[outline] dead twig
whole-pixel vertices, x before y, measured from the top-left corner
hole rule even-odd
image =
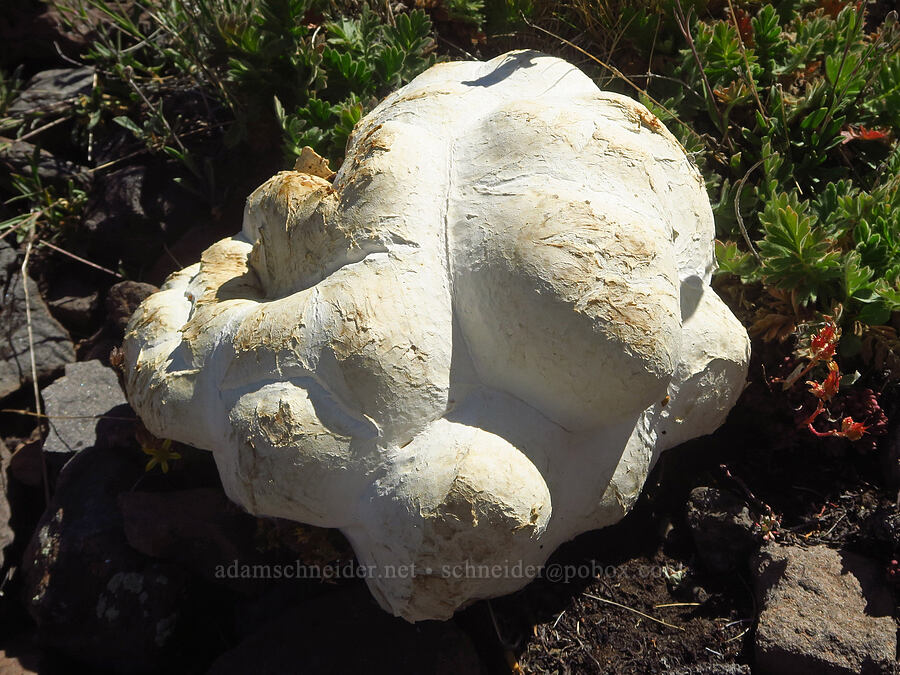
[[[587,593],[583,593],[582,595],[589,598],[624,609],[645,618],[670,628],[684,632],[684,628],[674,625],[644,613],[638,610],[617,602]]]
[[[38,245],[47,247],[82,263],[111,275],[120,279],[124,279],[124,276],[114,271],[99,265],[59,247],[45,240],[39,240]]]
[[[702,61],[701,61],[690,31],[689,19],[685,15],[680,0],[676,0],[675,5],[675,16],[678,26],[686,40],[699,70],[711,105],[715,111],[720,123],[720,130],[723,135],[723,139],[728,145],[730,150],[734,153],[734,147],[728,133],[729,129],[724,117],[716,102],[715,95],[705,71]]]
[[[50,420],[57,419],[86,419],[126,421],[136,421],[137,417],[125,417],[105,415],[101,414],[97,415],[48,415],[20,409],[0,409],[0,413],[5,413],[16,414]]]
[[[69,120],[69,117],[60,117],[53,121],[43,125],[27,133],[20,137],[14,140],[18,142],[25,142],[44,131],[54,127]]]
[[[745,70],[745,77],[758,108],[764,119],[768,120],[768,115],[762,103],[757,90],[754,77],[753,77],[743,39],[734,6],[732,0],[728,0],[731,17],[738,39],[739,47],[744,62]]]
[[[743,188],[751,173],[765,161],[761,158],[746,172],[737,185],[734,207],[736,218],[738,224],[746,244],[760,266],[762,266],[762,260],[752,243],[740,212],[740,200]]]
[[[705,146],[705,140],[687,124],[678,118],[676,114],[650,95],[647,91],[635,83],[614,66],[603,61],[583,48],[561,36],[531,22],[523,14],[521,19],[530,27],[546,34],[556,39],[587,57],[619,78],[638,92],[643,95],[652,103],[670,116],[676,122],[684,128]]]

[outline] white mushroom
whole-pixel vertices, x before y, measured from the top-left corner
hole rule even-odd
[[[599,89],[572,64],[532,52],[514,52],[489,61],[438,64],[386,99],[358,124],[333,185],[324,167],[307,154],[301,171],[281,172],[253,193],[247,203],[242,233],[209,247],[199,263],[173,275],[133,316],[125,341],[128,398],[152,433],[213,451],[227,494],[252,513],[341,528],[369,573],[368,584],[384,608],[411,621],[446,618],[466,603],[519,589],[560,543],[584,531],[613,524],[631,508],[659,452],[720,426],[743,386],[750,349],[746,332],[708,285],[714,267],[712,215],[702,178],[671,134],[640,103]]]

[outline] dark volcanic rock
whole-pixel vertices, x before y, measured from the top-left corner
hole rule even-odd
[[[259,626],[256,633],[217,659],[209,671],[209,675],[226,675],[251,672],[260,675],[290,675],[301,672],[305,675],[319,675],[335,673],[366,673],[370,675],[408,675],[427,673],[431,675],[476,675],[486,672],[470,639],[451,621],[410,623],[391,616],[378,607],[363,583],[357,583],[347,588],[320,596],[290,609]],[[348,647],[348,637],[352,635],[352,647]]]
[[[121,259],[133,263],[159,248],[164,237],[161,225],[149,212],[150,207],[145,205],[144,195],[148,178],[148,168],[134,166],[120,169],[99,178],[85,212],[84,227],[95,239],[100,247],[93,257],[106,265],[116,267]]]
[[[40,486],[43,480],[42,457],[42,450],[43,440],[40,428],[35,428],[30,438],[22,439],[15,443],[11,443],[13,452],[9,465],[9,475],[24,485],[35,487]]]
[[[26,63],[31,67],[55,66],[59,64],[59,51],[70,56],[76,56],[87,43],[85,37],[63,25],[61,11],[58,7],[41,2],[14,1],[6,0],[0,12],[0,66],[9,71],[21,64]],[[86,13],[95,24],[105,16],[102,11],[93,7],[86,7]]]
[[[68,295],[52,298],[48,303],[53,315],[72,330],[85,332],[90,325],[95,311],[98,305],[98,298],[99,294],[95,291],[86,295]]]
[[[109,289],[106,300],[107,319],[108,325],[117,332],[120,339],[131,316],[145,298],[158,290],[154,285],[133,281],[124,281],[114,285]]]
[[[44,113],[54,111],[61,111],[74,106],[75,102],[80,95],[89,95],[93,86],[94,68],[85,66],[78,68],[66,68],[41,71],[33,76],[19,95],[8,108],[7,115],[14,117],[32,113]]]
[[[175,567],[147,559],[128,545],[117,505],[118,495],[132,488],[144,470],[136,451],[93,447],[79,453],[63,468],[55,495],[41,519],[23,557],[23,600],[38,626],[39,642],[96,668],[122,672],[159,672],[171,657],[173,637],[180,617],[186,575]]]
[[[79,357],[85,359],[98,359],[107,362],[112,349],[121,345],[127,323],[139,304],[150,294],[158,290],[155,286],[145,283],[127,280],[116,284],[109,289],[105,302],[106,316],[106,321],[103,327],[99,331],[79,345]]]
[[[84,277],[70,274],[66,274],[52,286],[47,296],[47,303],[53,315],[71,330],[87,333],[92,327],[94,316],[99,305],[99,292],[94,284],[89,283]]]
[[[130,545],[135,549],[149,556],[179,563],[208,580],[216,580],[215,573],[217,568],[226,568],[234,561],[251,564],[267,562],[258,551],[255,536],[257,519],[243,511],[229,500],[220,488],[196,488],[187,490],[159,493],[138,491],[123,493],[118,500],[124,520],[124,530]],[[224,579],[223,582],[240,591],[248,590],[254,585],[252,580]]]
[[[858,675],[892,673],[896,656],[897,634],[892,596],[884,581],[882,570],[872,561],[857,555],[820,546],[809,548],[768,545],[754,560],[755,585],[761,611],[756,634],[756,665],[753,672],[763,675],[794,675],[798,673],[815,673],[819,675]]]
[[[37,375],[39,379],[51,376],[75,359],[75,351],[67,332],[50,314],[40,295],[36,284],[30,279],[23,280],[18,257],[14,249],[4,241],[0,240],[0,320],[0,398],[9,395],[31,380],[31,364],[25,300],[25,283],[28,288]]]
[[[131,166],[114,171],[97,179],[85,212],[84,227],[96,243],[91,250],[90,259],[115,268],[120,263],[143,270],[151,267],[167,242],[172,242],[188,228],[209,215],[196,198],[172,180],[173,168],[161,166]]]
[[[178,564],[209,582],[227,587],[247,596],[258,596],[272,590],[273,578],[252,578],[238,573],[239,567],[287,565],[333,565],[337,560],[353,561],[353,553],[344,539],[334,531],[276,519],[258,519],[231,502],[220,486],[160,492],[132,491],[120,495],[119,504],[124,520],[124,529],[130,545],[141,553]],[[306,579],[291,577],[292,588],[304,598],[322,591],[323,581],[320,577]]]
[[[36,159],[35,165],[42,184],[61,183],[70,178],[78,185],[83,188],[87,188],[90,183],[90,175],[85,168],[73,163],[57,157],[43,148],[39,149],[31,143],[0,137],[0,166],[6,170],[7,175],[15,173],[30,176],[32,172],[32,162]],[[0,181],[7,182],[6,176],[0,176]]]
[[[49,419],[49,431],[43,447],[44,452],[57,453],[74,453],[91,446],[113,447],[123,444],[133,435],[133,425],[134,413],[127,404],[115,372],[98,361],[87,361],[68,364],[65,369],[65,375],[43,389],[42,394]]]
[[[692,490],[688,501],[686,518],[696,549],[698,557],[707,569],[716,574],[723,574],[744,568],[750,555],[754,552],[758,545],[753,529],[753,520],[745,502],[731,493],[710,487],[699,487]]]

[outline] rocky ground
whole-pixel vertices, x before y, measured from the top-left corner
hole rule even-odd
[[[195,260],[204,247],[237,227],[243,195],[277,168],[277,161],[247,167],[242,185],[217,214],[209,214],[168,180],[168,166],[139,159],[98,175],[77,164],[64,133],[42,143],[38,167],[46,181],[79,180],[89,191],[82,255],[102,269],[38,248],[23,275],[24,249],[11,236],[0,245],[0,673],[156,672],[265,673],[666,673],[689,674],[888,673],[897,671],[897,592],[900,575],[900,515],[897,508],[899,435],[896,420],[897,391],[883,383],[878,394],[887,419],[865,452],[841,439],[820,440],[798,429],[790,402],[769,384],[772,368],[791,348],[756,343],[749,385],[727,423],[715,434],[673,450],[658,464],[636,509],[615,527],[583,535],[554,553],[542,577],[517,594],[472,605],[450,621],[410,625],[381,612],[352,570],[352,552],[339,533],[249,516],[226,500],[210,455],[184,446],[163,447],[143,431],[121,392],[114,351],[131,311],[170,271]],[[61,64],[49,52],[14,106],[67,106],[91,82],[91,69]],[[297,579],[247,578],[228,572],[233,564],[317,566],[324,578]],[[24,142],[7,146],[0,159],[7,171],[23,170],[35,149]],[[44,418],[35,418],[30,344]],[[121,268],[140,281],[119,279]],[[15,49],[14,33],[4,48]]]

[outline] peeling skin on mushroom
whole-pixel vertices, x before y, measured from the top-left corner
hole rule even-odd
[[[294,171],[280,172],[249,196],[241,232],[208,248],[198,263],[174,274],[132,316],[125,342],[127,397],[152,433],[212,451],[228,496],[253,513],[341,529],[351,541],[375,597],[386,610],[410,620],[445,619],[470,602],[519,590],[528,575],[466,573],[516,563],[534,572],[559,544],[584,531],[613,524],[631,508],[660,452],[719,427],[743,387],[750,351],[746,332],[708,285],[714,268],[712,215],[702,178],[672,135],[643,106],[624,96],[600,91],[582,72],[564,61],[533,52],[513,52],[489,61],[438,64],[387,98],[357,125],[348,143],[347,159],[335,176],[315,153],[305,152]]]

